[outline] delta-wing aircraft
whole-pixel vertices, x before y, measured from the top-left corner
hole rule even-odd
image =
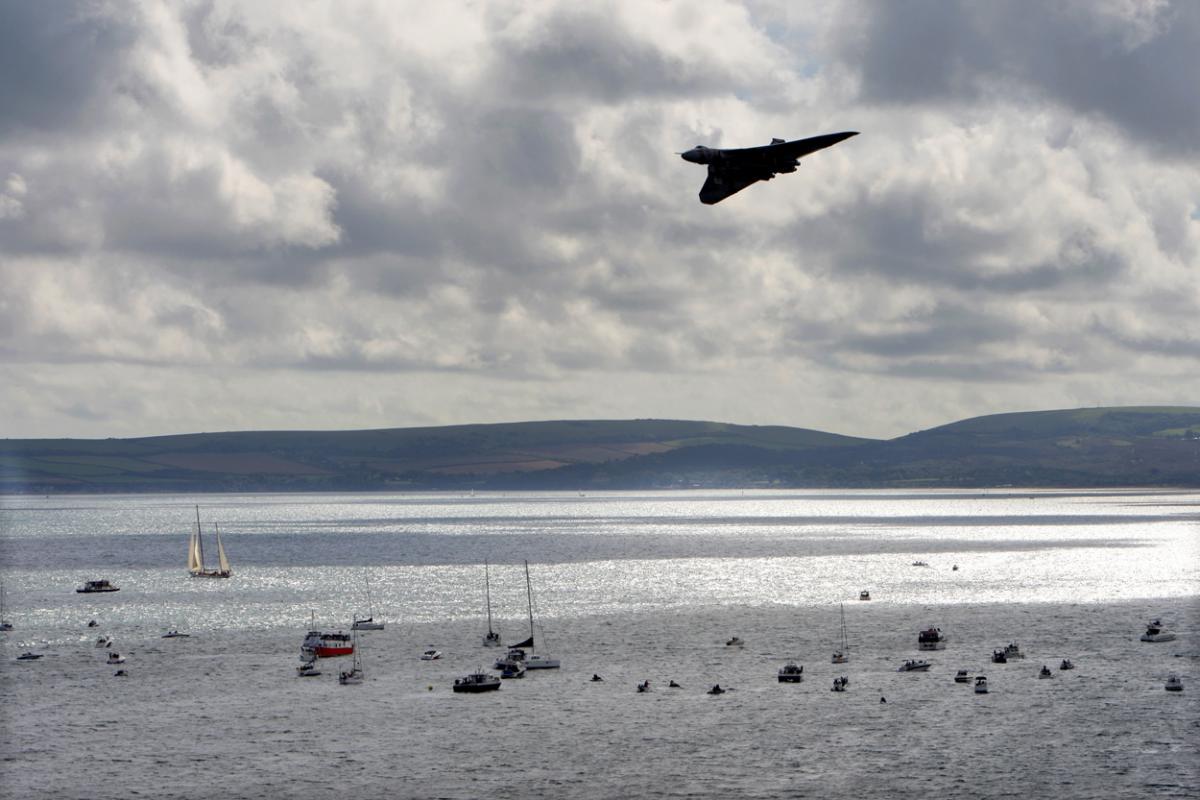
[[[702,203],[712,205],[759,181],[771,180],[775,175],[795,172],[800,158],[855,136],[858,132],[839,132],[789,142],[775,137],[769,145],[742,149],[717,149],[700,145],[680,154],[685,161],[708,165],[708,177],[699,194]]]

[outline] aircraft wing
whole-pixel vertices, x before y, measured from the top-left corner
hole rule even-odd
[[[763,179],[763,174],[753,174],[744,170],[722,164],[713,163],[708,166],[708,178],[700,190],[699,197],[703,204],[712,205],[738,192]]]
[[[735,160],[760,160],[765,158],[776,161],[794,160],[834,145],[858,134],[854,132],[841,132],[757,147],[726,150],[726,157]]]

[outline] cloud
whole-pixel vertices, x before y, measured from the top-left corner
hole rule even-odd
[[[282,15],[268,5],[131,2],[7,5],[0,16],[0,320],[0,372],[16,389],[0,403],[9,434],[110,435],[243,427],[361,427],[563,417],[685,417],[788,424],[882,437],[990,411],[1108,402],[1194,402],[1200,297],[1200,170],[1196,168],[1198,14],[1193,3],[1123,2],[1057,4],[832,2],[818,14],[769,0],[705,4],[502,2],[483,5],[301,2]],[[743,146],[849,128],[863,135],[806,159],[800,169],[708,208],[695,199],[705,172],[673,154],[694,144]]]

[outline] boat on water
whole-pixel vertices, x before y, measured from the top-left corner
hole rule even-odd
[[[844,604],[839,604],[841,620],[840,621],[840,638],[841,636],[840,648],[834,652],[831,658],[831,663],[838,664],[849,663],[849,656],[845,618],[844,609]]]
[[[351,669],[347,670],[342,670],[339,674],[338,680],[340,685],[358,685],[362,683],[365,677],[361,658],[361,648],[354,646],[353,659]],[[352,646],[358,644],[354,640]]]
[[[988,693],[988,687],[987,678],[984,676],[977,676],[975,680],[974,693],[979,694],[984,694]]]
[[[1015,642],[1006,645],[1003,651],[1006,659],[1024,659],[1024,655],[1020,650],[1019,646]]]
[[[34,653],[30,651],[28,651],[16,657],[16,660],[21,661],[31,661],[41,659],[43,654]]]
[[[352,655],[355,651],[355,643],[351,636],[341,631],[331,632],[325,632],[317,630],[309,630],[301,646],[302,660],[311,660],[315,658],[326,658]]]
[[[112,646],[113,641],[111,636],[102,636],[98,637],[94,644],[94,648],[108,648]]]
[[[501,683],[500,678],[482,671],[478,671],[456,679],[451,690],[456,693],[480,693],[499,690]]]
[[[650,687],[650,683],[647,679],[642,682],[637,684],[636,691],[639,693],[643,693],[648,692]]]
[[[522,663],[527,670],[543,669],[556,669],[560,667],[560,661],[547,655],[536,653],[534,631],[534,618],[532,608],[532,592],[528,561],[524,561],[527,590],[527,604],[529,619],[529,637],[524,641],[510,647],[509,656],[513,655],[513,650],[519,650],[524,651],[527,647],[529,652],[523,656]],[[544,629],[540,636],[545,640]]]
[[[1007,663],[1007,655],[1003,649],[994,650],[991,658],[992,662],[1000,664]]]
[[[726,690],[719,686],[719,684],[715,684],[710,690],[708,690],[707,694],[712,695],[720,695],[726,693]]]
[[[727,640],[724,646],[729,647],[744,647],[744,642],[739,636],[734,636]]]
[[[834,678],[831,691],[838,692],[845,692],[848,684],[848,677],[844,676]]]
[[[369,581],[369,576],[364,576],[368,606],[369,616],[362,618],[355,618],[352,623],[352,630],[385,630],[385,624],[383,620],[375,620],[375,614]]]
[[[6,599],[4,586],[0,582],[0,632],[9,632],[14,630],[14,627],[11,622],[5,620],[5,603]]]
[[[317,664],[315,660],[311,660],[303,663],[296,668],[297,674],[300,677],[313,677],[321,675],[323,673],[317,668]]]
[[[1183,692],[1183,685],[1180,676],[1172,672],[1168,677],[1164,686],[1165,690],[1169,692]]]
[[[798,683],[802,682],[803,676],[803,665],[798,665],[794,662],[787,662],[778,672],[778,682],[785,683]]]
[[[103,593],[119,591],[119,587],[113,585],[107,580],[102,579],[100,580],[90,580],[85,582],[84,585],[74,590],[78,593]]]
[[[1075,669],[1075,665],[1073,663],[1070,659],[1063,659],[1060,664],[1059,667],[1060,670],[1071,670]]]
[[[956,683],[966,684],[970,682],[970,676],[967,670],[958,670],[956,674],[954,679]]]
[[[125,663],[126,659],[117,652],[111,650],[108,654],[107,661],[108,664],[120,664]]]
[[[488,626],[488,630],[483,639],[483,646],[488,647],[497,647],[501,646],[501,638],[499,633],[495,631],[493,627],[492,610],[490,600],[490,574],[488,562],[485,559],[485,603]]]
[[[928,563],[922,560],[916,560],[910,565],[917,567],[928,567],[929,565]]]
[[[1144,642],[1162,642],[1171,641],[1176,638],[1175,634],[1166,630],[1162,624],[1160,619],[1155,618],[1148,623],[1146,631],[1139,639]]]
[[[439,660],[442,656],[442,652],[433,648],[423,651],[419,660],[426,661]]]
[[[1043,665],[1038,675],[1039,679],[1046,679],[1053,678],[1054,674],[1047,665]]]
[[[859,594],[859,601],[869,601],[871,598],[870,592],[866,590],[862,590]]]
[[[918,633],[918,649],[921,651],[933,651],[946,649],[945,648],[948,637],[943,634],[940,629],[932,626]]]
[[[162,635],[161,638],[167,639],[168,638],[189,638],[190,634],[181,632],[175,629],[172,629]]]
[[[521,679],[525,677],[526,673],[526,668],[523,662],[514,660],[505,663],[501,670],[500,678],[504,679]]]
[[[205,578],[229,578],[233,573],[222,543],[219,527],[214,525],[218,555],[218,567],[214,569],[207,568],[205,561],[202,533],[199,513],[197,504],[195,511],[196,515],[196,529],[190,534],[188,549],[188,569],[190,577]]]
[[[931,667],[931,663],[923,660],[910,660],[905,661],[896,671],[901,672],[926,671]]]

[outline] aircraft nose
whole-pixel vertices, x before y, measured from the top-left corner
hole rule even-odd
[[[683,159],[692,163],[704,163],[702,149],[698,146],[680,154]]]

